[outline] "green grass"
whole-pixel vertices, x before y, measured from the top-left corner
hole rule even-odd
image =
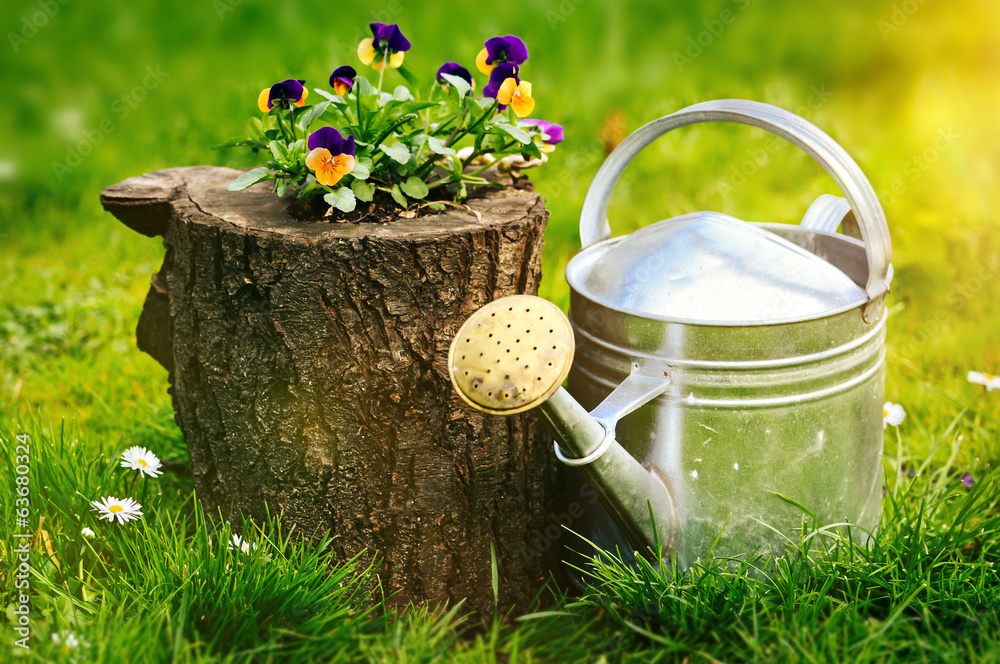
[[[0,106],[0,462],[0,586],[5,607],[13,594],[13,448],[20,433],[32,436],[32,527],[48,534],[33,547],[32,651],[12,652],[11,615],[0,617],[0,662],[15,654],[24,661],[632,661],[997,661],[1000,645],[997,557],[1000,550],[1000,396],[965,381],[967,370],[1000,370],[1000,238],[996,218],[1000,55],[994,34],[1000,8],[987,0],[924,3],[893,19],[898,0],[804,3],[607,1],[470,3],[286,4],[249,1],[191,4],[67,3],[15,53],[6,37],[0,51],[6,103]],[[144,171],[203,163],[248,167],[244,154],[209,147],[243,130],[263,86],[293,74],[319,84],[337,64],[355,64],[356,28],[385,17],[398,22],[414,44],[406,66],[421,75],[448,59],[470,64],[484,37],[517,32],[532,50],[523,74],[534,84],[537,116],[565,124],[567,140],[532,177],[553,211],[546,237],[542,295],[566,306],[565,262],[578,250],[577,218],[589,183],[604,157],[609,128],[627,131],[691,103],[722,97],[752,98],[799,110],[845,146],[880,192],[893,236],[895,274],[888,342],[887,398],[904,405],[908,417],[886,445],[887,496],[875,546],[838,540],[807,522],[799,552],[756,575],[750,567],[707,562],[683,576],[647,565],[630,569],[608,556],[586,568],[591,588],[579,594],[555,587],[535,614],[466,622],[462,606],[388,610],[381,600],[376,570],[346,565],[327,572],[327,553],[270,523],[234,524],[260,547],[250,557],[228,550],[229,528],[196,510],[183,440],[173,421],[165,370],[135,348],[134,331],[148,283],[163,257],[161,242],[134,234],[99,208],[101,188]],[[836,192],[833,182],[791,145],[773,150],[739,187],[734,172],[760,155],[764,134],[744,128],[705,125],[667,136],[636,158],[612,199],[612,224],[618,233],[692,210],[713,209],[756,220],[795,222],[818,194]],[[145,518],[125,528],[96,523],[87,501],[131,491],[144,500]],[[145,445],[173,464],[162,477],[139,486],[115,461],[122,448]],[[727,8],[737,17],[690,63],[678,68],[674,59]],[[108,117],[115,125],[69,174],[52,168]],[[40,3],[14,1],[0,7],[2,34],[18,33]],[[86,654],[60,651],[49,634],[66,628],[88,644]],[[151,67],[167,73],[139,102],[131,96]],[[978,480],[970,491],[958,482],[966,472]],[[99,532],[95,541],[80,538],[84,525]],[[885,21],[898,20],[900,29],[883,34]]]

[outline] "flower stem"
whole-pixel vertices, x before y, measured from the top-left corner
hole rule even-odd
[[[389,57],[388,50],[389,52],[388,45],[384,52],[384,56],[382,61],[382,65],[379,71],[379,77],[377,89],[380,96],[382,89],[383,78],[384,72],[388,65]]]
[[[475,122],[465,129],[459,130],[456,128],[457,133],[453,133],[446,143],[446,146],[451,146],[458,140],[466,135],[482,122],[496,109],[498,102],[494,101],[491,107],[484,112]],[[417,176],[422,178],[432,169],[438,155],[436,153],[432,153],[425,162],[418,167],[414,172]],[[474,153],[478,151],[474,150]]]
[[[483,178],[474,177],[474,174],[467,174],[460,180],[467,183],[475,185],[488,183],[489,181]],[[449,178],[442,178],[427,185],[429,189],[434,189],[448,184],[454,182]],[[480,170],[484,170],[493,164],[490,165]]]
[[[373,144],[376,148],[396,129],[410,120],[410,117],[404,117],[391,124],[383,133]]]
[[[430,122],[430,106],[425,111],[424,122],[424,126],[423,130],[426,135]],[[433,95],[435,89],[437,85],[437,81],[435,80],[431,88],[427,98],[429,103]]]
[[[446,145],[450,146],[463,137],[471,131],[495,111],[498,105],[498,101],[494,101],[490,108],[485,111],[474,123],[449,139]]]

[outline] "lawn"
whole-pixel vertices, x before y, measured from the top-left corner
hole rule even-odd
[[[0,585],[3,589],[0,661],[188,662],[217,661],[1000,661],[1000,474],[1000,392],[967,382],[969,370],[1000,373],[1000,188],[1000,115],[1000,6],[988,0],[896,0],[825,2],[544,0],[537,3],[418,3],[407,0],[315,5],[229,0],[190,4],[13,0],[0,7],[5,44],[0,49],[6,103],[0,107]],[[524,75],[534,84],[535,115],[565,125],[566,140],[531,177],[550,208],[541,295],[568,306],[563,268],[579,247],[578,216],[586,189],[611,143],[644,123],[693,103],[718,98],[754,98],[796,111],[829,133],[855,158],[878,191],[892,232],[894,276],[887,346],[886,398],[905,407],[906,419],[886,433],[884,514],[874,547],[835,541],[823,556],[817,534],[764,575],[709,562],[685,575],[647,565],[628,567],[609,559],[586,568],[591,587],[583,593],[553,586],[535,614],[466,621],[462,606],[387,610],[372,589],[373,570],[352,564],[328,571],[327,554],[268,522],[249,527],[256,548],[231,548],[228,527],[210,527],[196,506],[184,442],[173,420],[165,370],[135,347],[134,330],[149,281],[163,259],[163,244],[127,229],[99,207],[100,189],[133,175],[173,166],[212,164],[242,168],[253,164],[244,152],[211,147],[245,130],[261,88],[292,75],[322,86],[334,66],[357,63],[356,46],[370,20],[399,23],[413,43],[406,67],[425,78],[447,59],[471,64],[485,37],[517,33],[531,49]],[[609,215],[617,234],[694,210],[719,210],[747,220],[796,222],[816,195],[837,191],[820,167],[789,144],[770,149],[762,131],[702,124],[664,137],[635,160],[615,194]],[[17,601],[15,491],[18,435],[31,437],[31,650],[14,648]],[[97,521],[88,501],[106,495],[133,495],[144,504],[144,519],[120,526]],[[122,450],[144,445],[169,463],[160,479],[142,479],[118,465]]]

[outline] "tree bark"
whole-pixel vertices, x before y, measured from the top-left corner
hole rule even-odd
[[[211,514],[220,508],[227,518],[242,512],[260,520],[267,507],[301,532],[329,531],[339,561],[360,554],[381,559],[380,579],[395,603],[467,599],[467,608],[492,612],[491,543],[497,548],[501,610],[527,607],[551,569],[530,540],[550,524],[554,467],[550,449],[533,415],[496,418],[470,410],[452,390],[446,364],[448,347],[459,326],[478,307],[508,294],[537,292],[544,229],[549,215],[542,198],[523,183],[467,202],[483,219],[461,210],[387,224],[297,222],[266,183],[238,193],[224,188],[239,172],[212,166],[162,170],[108,187],[101,195],[104,207],[136,232],[163,238],[167,256],[150,289],[137,329],[138,346],[168,368],[176,417],[187,444],[199,499]]]

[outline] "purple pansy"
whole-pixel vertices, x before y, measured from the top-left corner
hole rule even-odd
[[[538,126],[542,134],[543,142],[550,145],[555,145],[564,141],[564,130],[561,125],[538,119],[527,119],[521,121],[521,124],[533,125]]]
[[[355,155],[355,140],[353,134],[349,135],[347,139],[344,139],[340,132],[332,127],[324,127],[310,134],[307,143],[308,148],[310,151],[321,148],[328,150],[334,156],[342,154]]]
[[[345,65],[339,67],[332,72],[330,79],[330,85],[338,95],[344,96],[345,94],[353,89],[354,80],[357,75],[356,71],[353,67]]]
[[[508,35],[501,37],[494,37],[487,40],[484,44],[487,52],[486,63],[489,65],[512,62],[520,66],[528,57],[528,51],[524,42],[518,37],[514,35]]]
[[[309,91],[303,86],[305,80],[287,79],[262,90],[257,100],[258,107],[261,112],[267,113],[276,105],[289,109],[292,104],[299,107],[303,106]]]
[[[276,101],[281,101],[298,102],[304,97],[304,80],[288,79],[271,86],[268,97],[268,103],[270,107],[273,107]]]
[[[968,489],[974,488],[976,481],[971,475],[965,473],[961,479],[962,484]]]
[[[471,74],[466,68],[455,62],[446,62],[437,71],[437,81],[443,85],[448,84],[442,75],[446,74],[458,77],[466,81],[471,86],[473,86],[473,79]]]
[[[518,75],[519,69],[518,65],[511,63],[505,63],[497,66],[492,70],[488,84],[483,89],[483,96],[487,97],[496,98],[500,87],[507,78],[514,78],[517,83],[521,83]]]
[[[383,52],[387,48],[392,52],[405,52],[411,48],[411,44],[407,38],[401,32],[397,24],[387,24],[375,22],[369,24],[373,34],[372,48],[377,52]]]

